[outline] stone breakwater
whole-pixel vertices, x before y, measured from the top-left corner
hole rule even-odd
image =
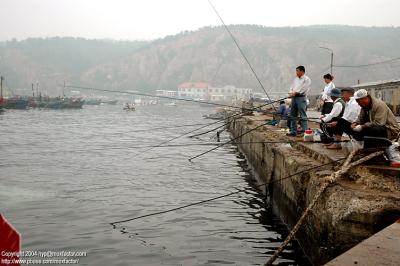
[[[371,168],[371,165],[363,165],[353,169],[344,177],[327,189],[309,215],[297,234],[296,238],[313,265],[322,265],[360,242],[400,218],[400,171],[387,171]],[[273,182],[263,188],[276,214],[285,222],[290,230],[295,224],[314,196],[318,189],[323,183],[322,179],[340,166],[340,161],[314,170],[304,171],[308,169],[346,157],[346,153],[342,151],[333,151],[324,149],[320,143],[256,143],[265,142],[293,141],[293,138],[286,137],[285,132],[272,126],[266,125],[241,137],[237,142],[246,144],[239,145],[239,149],[246,156],[248,163],[252,168],[254,175],[259,183]],[[236,119],[231,119],[229,125],[230,132],[236,137],[260,125],[265,116],[246,116]],[[304,172],[289,178],[281,179],[300,171]]]

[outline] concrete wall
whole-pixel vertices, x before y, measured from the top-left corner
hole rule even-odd
[[[400,182],[398,177],[375,174],[361,167],[352,170],[348,176],[328,188],[307,218],[296,237],[305,253],[313,264],[320,265],[329,261],[400,217]],[[288,144],[254,143],[239,145],[240,149],[247,158],[248,163],[252,168],[259,183],[275,181],[263,189],[268,195],[275,212],[287,225],[290,230],[311,201],[322,182],[322,177],[330,174],[334,166],[327,166],[282,180],[276,181],[295,173],[321,164],[330,160],[328,156],[318,153],[298,144],[292,145]],[[265,127],[242,136],[237,142],[251,142],[288,140],[285,134],[272,127]],[[244,133],[257,126],[257,122],[251,121],[251,117],[232,120],[230,124],[230,130],[234,137]]]

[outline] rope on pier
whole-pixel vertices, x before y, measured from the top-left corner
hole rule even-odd
[[[288,244],[294,237],[298,230],[305,220],[306,217],[315,204],[319,198],[329,185],[337,181],[337,179],[349,171],[351,168],[371,159],[372,158],[380,155],[384,153],[384,151],[378,151],[370,154],[352,163],[350,163],[352,159],[356,152],[357,151],[352,151],[349,155],[343,164],[340,170],[333,173],[329,176],[325,178],[325,181],[315,195],[313,199],[289,234],[285,240],[281,245],[264,265],[265,266],[271,265],[277,259],[279,255]]]

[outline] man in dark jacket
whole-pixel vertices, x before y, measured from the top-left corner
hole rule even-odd
[[[364,136],[383,137],[390,139],[397,139],[400,132],[400,128],[393,113],[386,104],[381,100],[371,96],[365,89],[360,89],[354,94],[354,98],[361,107],[361,110],[357,121],[351,124],[351,131],[345,133],[353,136],[357,140],[363,140]]]

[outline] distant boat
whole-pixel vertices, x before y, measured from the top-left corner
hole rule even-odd
[[[84,100],[84,104],[87,105],[100,105],[101,101],[100,99],[88,98]]]
[[[12,97],[10,98],[6,98],[4,99],[4,103],[3,105],[5,109],[18,109],[23,110],[28,108],[30,103],[27,99],[23,99],[19,97]]]
[[[135,105],[136,104],[126,103],[123,108],[123,110],[130,111],[134,111],[136,110]]]
[[[213,114],[203,115],[203,118],[207,119],[220,120],[221,120],[225,118],[224,114],[220,113],[211,113]]]
[[[33,101],[31,101],[31,106],[34,107],[38,108],[55,109],[81,109],[85,101],[79,98],[62,98],[56,97],[58,98],[39,97],[41,98],[37,98]]]
[[[3,112],[4,112],[4,98],[0,96],[0,113]]]
[[[169,103],[165,104],[165,106],[174,107],[176,107],[178,105],[174,102]]]
[[[100,103],[103,104],[116,105],[118,101],[119,100],[100,100]]]

